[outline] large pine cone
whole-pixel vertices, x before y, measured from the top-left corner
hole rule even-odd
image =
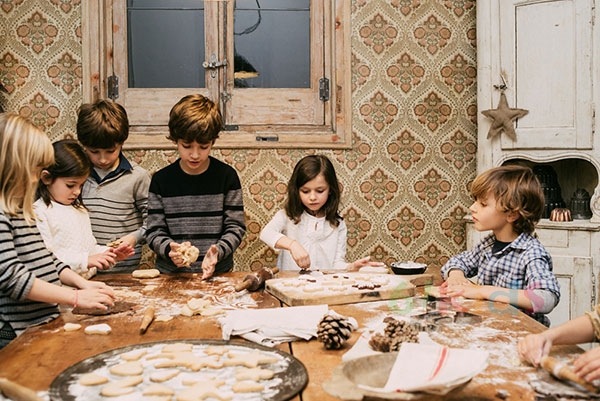
[[[317,339],[322,342],[323,342],[326,349],[340,349],[346,341],[351,335],[351,334],[357,327],[356,321],[352,318],[350,318],[340,315],[333,311],[330,311],[324,315],[318,326],[317,335]]]
[[[386,325],[383,333],[377,333],[372,336],[369,342],[370,347],[376,351],[383,352],[398,351],[403,342],[407,342],[418,343],[418,336],[419,330],[417,326],[405,321],[396,319],[392,317],[387,317],[383,320]]]

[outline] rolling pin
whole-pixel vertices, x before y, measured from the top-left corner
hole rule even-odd
[[[39,397],[35,391],[31,389],[18,384],[5,378],[0,378],[0,393],[6,397],[11,400],[18,401],[42,401],[43,399]]]
[[[264,282],[269,279],[274,278],[272,277],[280,271],[277,267],[271,269],[263,267],[257,271],[251,274],[246,275],[243,281],[235,286],[235,290],[239,292],[246,289],[249,291],[256,291],[264,286]]]
[[[154,302],[152,302],[149,307],[148,307],[144,313],[140,327],[140,334],[144,334],[149,326],[153,320],[155,315],[155,309]]]
[[[541,364],[542,368],[547,371],[558,379],[570,381],[580,386],[593,393],[598,393],[599,389],[590,383],[586,381],[582,378],[575,374],[571,368],[565,364],[559,361],[555,358],[547,356],[542,359]]]

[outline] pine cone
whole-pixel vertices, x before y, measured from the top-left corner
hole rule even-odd
[[[373,350],[381,352],[389,352],[390,350],[390,342],[391,344],[390,338],[380,333],[375,333],[371,338],[369,341],[369,345]]]
[[[383,322],[387,324],[384,329],[384,333],[377,333],[372,336],[369,342],[370,347],[377,351],[383,352],[398,351],[403,342],[407,342],[418,343],[418,336],[419,330],[417,326],[402,320],[397,320],[392,317],[386,317]]]
[[[340,349],[346,341],[351,335],[351,334],[357,327],[356,321],[352,318],[348,318],[331,311],[324,315],[318,326],[317,335],[317,339],[322,342],[323,342],[326,349]]]

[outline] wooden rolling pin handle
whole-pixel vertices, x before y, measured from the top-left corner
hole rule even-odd
[[[272,276],[276,275],[280,270],[278,269],[280,268],[274,267],[272,268],[271,269]]]
[[[559,361],[555,358],[547,356],[542,359],[541,364],[542,367],[558,379],[567,380],[577,384],[580,386],[593,393],[598,393],[599,389],[592,384],[588,382],[574,373],[572,369],[563,363]]]
[[[148,307],[144,313],[140,327],[140,334],[144,334],[153,320],[155,315],[155,308],[154,303],[153,301],[149,307]]]
[[[35,391],[31,389],[18,384],[9,380],[5,378],[0,378],[0,394],[2,394],[11,400],[20,401],[42,401],[43,399],[39,397]]]
[[[242,282],[237,284],[235,287],[235,291],[239,292],[248,289],[253,286],[254,281],[255,281],[259,280],[255,276],[251,275],[247,275]]]

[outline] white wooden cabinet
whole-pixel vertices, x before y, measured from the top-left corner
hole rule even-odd
[[[600,104],[600,31],[595,20],[595,12],[600,6],[600,0],[486,0],[477,2],[478,89],[478,111],[496,108],[501,94],[500,85],[504,84],[509,107],[526,109],[530,112],[514,124],[518,139],[514,141],[504,134],[487,139],[491,120],[478,112],[478,172],[512,161],[519,160],[529,164],[550,164],[556,170],[561,187],[563,200],[568,204],[571,196],[576,188],[585,188],[591,196],[592,219],[562,223],[542,220],[537,229],[538,236],[553,257],[554,269],[562,288],[561,303],[550,316],[554,325],[583,314],[596,303],[597,286],[596,281],[600,267],[600,137],[596,133],[598,126],[595,116],[596,105]],[[485,233],[477,233],[471,224],[467,223],[467,246],[472,247]]]

